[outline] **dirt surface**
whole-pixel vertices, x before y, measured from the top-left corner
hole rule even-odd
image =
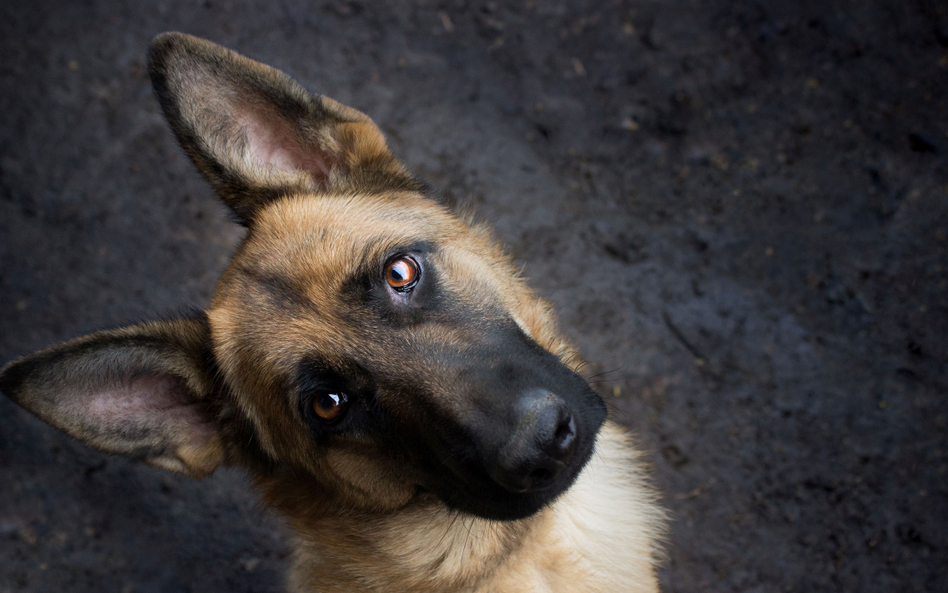
[[[6,0],[0,14],[0,362],[67,337],[209,302],[213,285],[241,234],[176,145],[153,100],[143,61],[149,39],[163,30],[183,30],[215,41],[289,72],[309,88],[361,109],[376,119],[410,169],[478,208],[525,267],[535,287],[558,306],[564,328],[603,374],[594,380],[620,421],[637,432],[673,520],[662,580],[665,591],[948,591],[948,1],[790,0],[427,2],[176,1],[148,2]],[[290,545],[279,519],[260,510],[241,473],[224,471],[200,483],[90,451],[0,397],[0,592],[280,591]]]

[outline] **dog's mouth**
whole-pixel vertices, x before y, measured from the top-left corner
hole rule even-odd
[[[512,491],[494,481],[485,473],[479,476],[471,473],[463,475],[451,471],[452,475],[441,477],[437,484],[432,484],[430,489],[422,487],[421,492],[431,492],[450,508],[487,519],[508,521],[526,518],[533,515],[553,502],[572,485],[591,455],[592,446],[589,451],[573,461],[565,471],[541,486],[520,492]]]

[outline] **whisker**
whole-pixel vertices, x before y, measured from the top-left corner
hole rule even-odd
[[[612,373],[616,372],[624,368],[626,366],[623,364],[616,368],[598,373],[589,377],[585,378],[587,382],[591,381],[593,379]]]

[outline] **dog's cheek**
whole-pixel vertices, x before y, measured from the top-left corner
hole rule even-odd
[[[352,451],[344,448],[334,448],[327,451],[324,460],[338,480],[336,486],[358,506],[378,511],[387,511],[399,508],[408,503],[415,494],[416,488],[413,482],[396,471],[391,463],[387,463],[387,457],[379,452]]]

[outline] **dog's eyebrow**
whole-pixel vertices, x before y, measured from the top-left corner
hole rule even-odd
[[[394,241],[384,241],[387,246],[380,250],[378,243],[367,245],[363,247],[359,265],[350,278],[372,279],[376,272],[381,270],[382,264],[397,255],[415,253],[430,254],[438,250],[431,241],[421,240],[408,243],[401,243]]]
[[[239,267],[238,271],[256,283],[257,286],[263,289],[268,301],[277,308],[283,309],[300,308],[315,309],[317,305],[307,294],[304,286],[294,279],[280,274],[245,265]],[[379,250],[379,243],[369,243],[363,246],[359,265],[350,278],[359,279],[369,283],[379,269],[380,263],[400,253],[418,253],[429,254],[437,250],[436,246],[428,241],[415,241],[410,243]]]
[[[429,254],[438,250],[433,242],[425,240],[419,240],[403,245],[391,248],[385,252],[385,259],[401,253],[416,253]]]
[[[271,304],[281,309],[290,309],[290,305],[314,309],[317,305],[306,294],[302,286],[291,278],[275,273],[269,273],[250,266],[240,266],[239,271],[251,279],[266,292],[267,297]]]

